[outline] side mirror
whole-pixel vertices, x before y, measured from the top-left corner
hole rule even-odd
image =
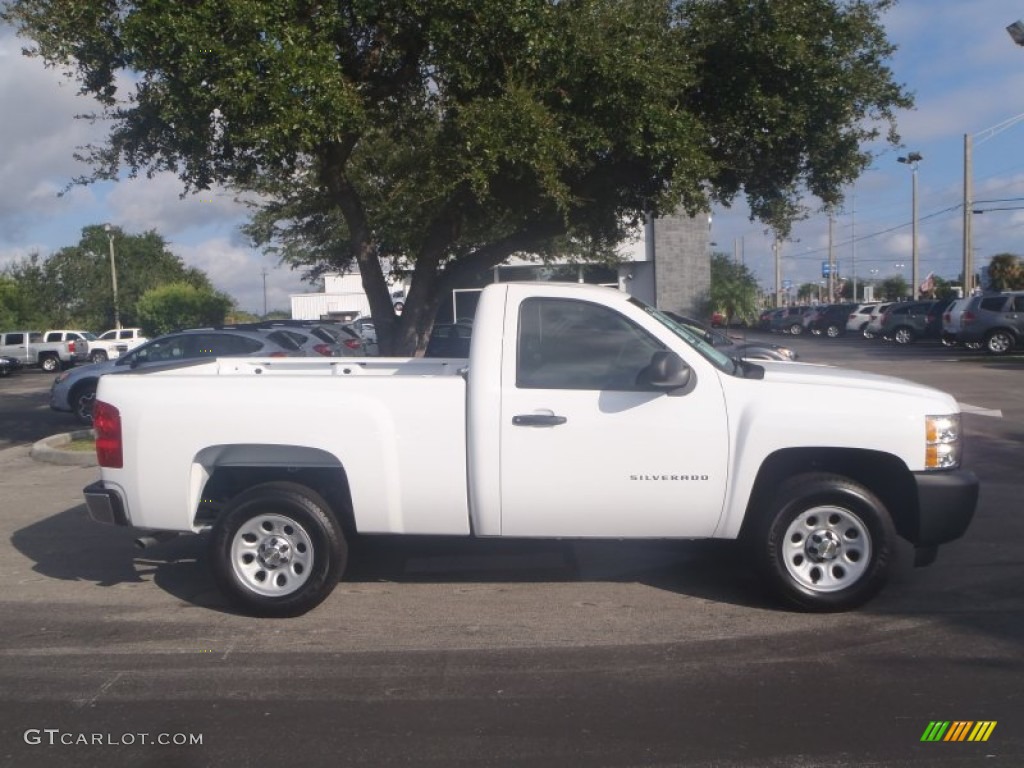
[[[671,351],[665,350],[653,353],[651,361],[637,376],[637,385],[644,388],[669,391],[684,388],[690,383],[692,376],[692,370],[678,355]]]

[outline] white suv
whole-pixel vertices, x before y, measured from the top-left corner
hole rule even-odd
[[[858,304],[856,308],[849,314],[846,324],[846,331],[858,333],[863,331],[869,322],[873,308],[877,306],[881,302],[867,302]]]

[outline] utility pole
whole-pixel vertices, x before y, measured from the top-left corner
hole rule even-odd
[[[835,302],[835,265],[833,244],[834,240],[833,234],[834,230],[834,218],[832,210],[829,210],[828,227],[828,293],[827,302],[831,304]]]
[[[773,241],[773,246],[775,274],[775,307],[779,307],[782,305],[781,296],[781,273],[780,250],[780,243],[777,233]]]
[[[267,289],[266,284],[267,272],[266,267],[262,268],[263,292],[263,319],[266,319],[267,313],[268,312],[267,305]]]
[[[119,310],[118,289],[114,240],[114,227],[109,223],[104,225],[104,229],[108,235],[109,245],[109,251],[111,271],[113,304],[115,328],[121,330],[121,324]]]
[[[856,245],[855,194],[855,189],[851,194],[851,250],[852,272],[852,302],[858,303],[857,269],[856,264]]]
[[[963,241],[963,297],[970,297],[973,286],[973,275],[972,252],[973,248],[972,217],[973,200],[972,177],[973,173],[972,162],[972,138],[971,134],[964,134],[964,166]]]
[[[923,158],[919,152],[911,152],[906,156],[897,158],[898,162],[908,165],[912,172],[912,245],[911,298],[917,300],[919,296],[918,224],[917,191],[918,187],[917,176],[918,164]]]

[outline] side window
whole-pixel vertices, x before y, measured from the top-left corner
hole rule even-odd
[[[46,334],[44,341],[48,343],[53,342],[58,342],[62,340],[60,332],[53,332]]]
[[[1014,298],[1012,309],[1012,311],[1019,312],[1024,311],[1024,295],[1019,295]]]
[[[989,311],[998,312],[1002,312],[1007,297],[1001,296],[983,298],[980,303],[980,308]]]
[[[649,364],[654,353],[665,349],[664,345],[631,321],[614,311],[602,306],[576,300],[538,298],[525,300],[520,308],[518,337],[516,387],[526,389],[637,390],[636,376]]]
[[[5,335],[5,344],[10,345],[19,345],[24,343],[24,333],[10,333]]]
[[[117,338],[117,332],[112,330],[103,333],[99,338],[102,340],[113,340]]]
[[[129,330],[120,330],[118,338],[122,340],[131,340],[133,331]]]

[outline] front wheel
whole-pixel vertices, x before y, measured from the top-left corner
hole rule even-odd
[[[231,501],[214,530],[210,543],[214,575],[220,587],[232,603],[248,614],[265,617],[289,617],[304,614],[326,599],[338,582],[347,560],[347,547],[341,528],[324,499],[305,486],[286,482],[270,482],[250,488]]]
[[[71,402],[74,414],[80,422],[87,425],[91,425],[93,420],[93,409],[95,404],[97,384],[93,381],[80,386],[72,395]]]
[[[825,332],[828,338],[838,338],[842,333],[842,329],[838,325],[834,324],[827,325],[827,327]]]
[[[820,612],[849,610],[862,604],[879,592],[887,581],[893,552],[895,533],[890,516],[881,501],[864,486],[838,475],[815,473],[793,477],[780,487],[772,504],[758,521],[754,534],[756,561],[777,596],[803,610]]]
[[[801,335],[804,329],[802,323],[794,323],[789,326],[789,331],[791,335]]]
[[[107,361],[108,357],[106,352],[102,350],[96,350],[91,353],[89,359],[91,363],[98,363]]]
[[[1000,329],[992,332],[987,337],[985,343],[985,350],[991,354],[1000,355],[1007,354],[1013,350],[1015,344],[1015,340],[1012,334],[1005,330]]]

